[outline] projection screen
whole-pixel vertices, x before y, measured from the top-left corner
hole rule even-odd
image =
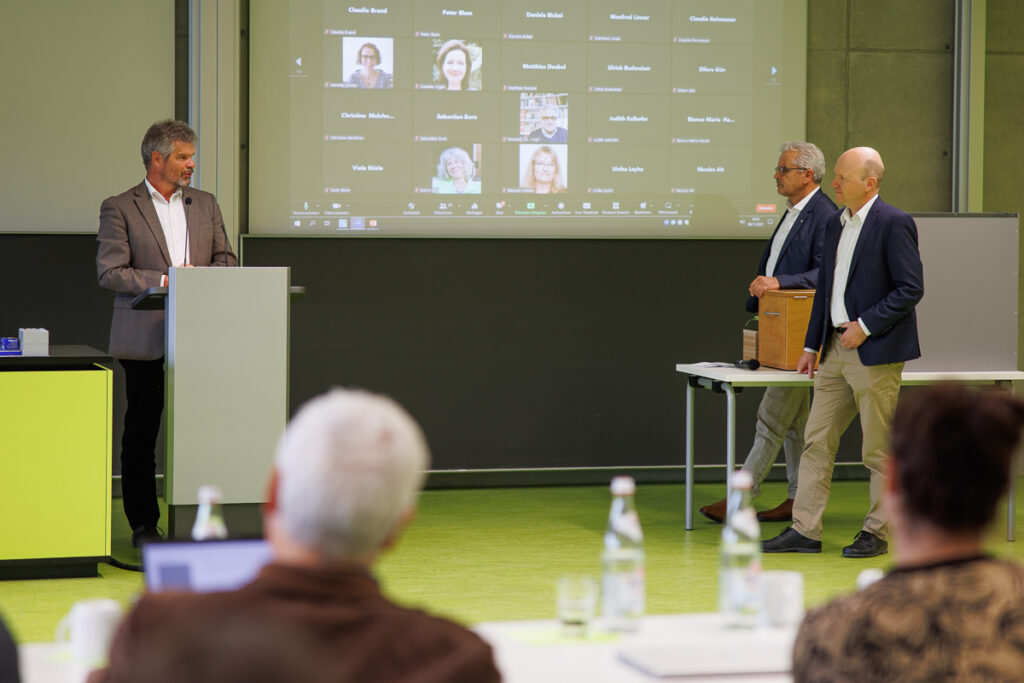
[[[256,235],[735,238],[767,236],[783,207],[771,177],[780,142],[804,137],[806,68],[806,0],[414,0],[345,3],[332,0],[295,0],[251,5],[250,233]]]

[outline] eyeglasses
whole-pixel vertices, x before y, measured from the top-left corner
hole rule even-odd
[[[789,171],[795,171],[793,170],[802,171],[811,170],[805,167],[792,167],[778,166],[773,169],[776,174],[783,175]]]

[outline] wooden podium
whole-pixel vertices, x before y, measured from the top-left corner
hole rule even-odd
[[[765,292],[760,300],[758,318],[758,360],[761,365],[784,370],[795,370],[800,357],[803,352],[805,338],[811,312],[815,290],[774,290]]]

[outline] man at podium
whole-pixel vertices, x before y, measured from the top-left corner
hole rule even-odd
[[[154,123],[145,134],[140,150],[147,175],[139,185],[106,200],[101,204],[98,237],[97,271],[100,286],[115,293],[109,352],[124,368],[127,403],[122,440],[121,467],[123,503],[135,546],[161,536],[157,528],[159,514],[155,483],[155,448],[164,406],[165,311],[132,310],[130,301],[150,287],[167,285],[169,267],[237,266],[237,260],[228,241],[220,209],[214,195],[189,187],[195,164],[196,133],[184,122],[169,120]]]

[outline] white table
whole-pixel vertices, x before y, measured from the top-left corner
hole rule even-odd
[[[72,661],[67,644],[55,642],[42,642],[40,643],[24,643],[19,646],[19,664],[22,683],[84,683],[91,669]]]
[[[813,386],[813,381],[803,374],[767,368],[761,368],[755,371],[729,367],[708,367],[696,364],[676,364],[676,371],[688,376],[686,399],[685,455],[686,459],[685,521],[687,530],[693,529],[693,440],[694,428],[693,409],[695,388],[703,388],[727,395],[726,447],[727,473],[727,491],[730,487],[732,473],[735,468],[735,423],[736,419],[735,388],[779,386]],[[903,370],[901,386],[937,384],[947,382],[976,385],[1009,385],[1015,381],[1024,381],[1024,372],[1004,370],[986,371],[956,371],[950,372]],[[1007,540],[1014,541],[1015,483],[1012,479],[1008,497],[1007,524]]]
[[[707,614],[657,615],[644,617],[638,634],[618,637],[599,633],[587,639],[577,640],[560,637],[559,624],[556,620],[534,621],[490,622],[477,625],[474,630],[491,644],[505,683],[550,683],[570,681],[586,681],[590,683],[649,683],[656,679],[622,660],[619,655],[621,650],[643,648],[670,648],[685,655],[696,671],[726,665],[733,667],[732,673],[711,676],[691,675],[669,679],[702,682],[733,680],[779,683],[793,680],[790,673],[757,672],[741,674],[734,671],[757,666],[750,658],[753,650],[775,652],[785,668],[790,667],[795,629],[725,630],[718,614]]]

